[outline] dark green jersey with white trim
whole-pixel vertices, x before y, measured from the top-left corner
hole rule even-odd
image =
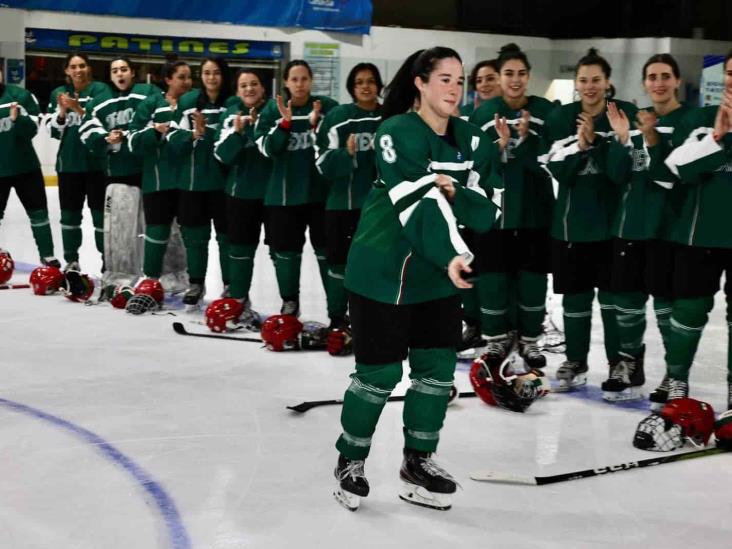
[[[32,143],[33,137],[37,134],[39,121],[40,111],[38,103],[35,97],[25,89],[12,85],[0,86],[0,177],[6,177],[31,172],[40,169],[40,164]],[[10,115],[11,108],[15,103],[18,107],[18,115],[15,121],[11,120]]]
[[[330,183],[326,206],[327,210],[346,210],[361,209],[366,198],[376,178],[376,168],[373,143],[375,134],[381,121],[380,106],[373,111],[365,111],[354,103],[336,106],[325,118],[318,131],[316,153],[316,168]],[[350,134],[355,136],[356,154],[352,156],[348,151],[347,144]]]
[[[501,183],[499,148],[477,127],[456,117],[450,117],[447,136],[438,136],[415,112],[395,116],[382,123],[375,137],[375,150],[378,179],[363,208],[358,228],[350,249],[346,271],[345,286],[351,291],[380,302],[395,304],[419,303],[453,295],[459,292],[447,276],[446,267],[455,256],[462,255],[470,262],[474,256],[461,237],[458,226],[463,225],[480,232],[490,230],[498,214],[497,200]],[[446,174],[454,180],[455,196],[450,203],[434,184],[438,174]]]

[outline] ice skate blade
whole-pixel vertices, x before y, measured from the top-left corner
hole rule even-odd
[[[587,373],[577,374],[577,375],[570,379],[564,378],[558,379],[557,385],[552,387],[552,392],[566,392],[585,386],[587,383]]]
[[[359,508],[360,504],[361,497],[341,489],[338,484],[336,488],[333,493],[333,494],[337,502],[345,508],[352,512],[354,512]]]
[[[629,387],[622,391],[603,391],[603,399],[608,402],[617,402],[637,400],[645,398],[642,387]]]
[[[399,498],[409,503],[433,509],[445,511],[450,509],[452,505],[452,494],[445,494],[432,492],[421,486],[416,485],[403,481],[401,490],[399,494]]]

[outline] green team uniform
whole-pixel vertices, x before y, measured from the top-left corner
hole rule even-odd
[[[321,101],[321,116],[326,116],[338,103],[328,97],[310,96],[304,105],[292,108],[292,119],[288,129],[284,128],[276,101],[270,100],[261,111],[255,126],[256,143],[263,155],[273,160],[272,170],[265,195],[265,207],[284,207],[297,206],[298,212],[270,208],[268,213],[272,234],[269,242],[273,255],[280,293],[284,301],[294,301],[298,299],[301,258],[303,242],[300,233],[304,233],[305,226],[309,226],[310,238],[318,261],[320,274],[324,288],[328,288],[326,259],[324,249],[324,219],[322,213],[328,192],[328,183],[315,167],[315,148],[316,128],[311,128],[309,119],[315,101]],[[282,230],[291,215],[298,218],[293,227]]]
[[[116,88],[107,93],[98,96],[88,105],[83,123],[80,129],[80,137],[82,141],[95,157],[106,158],[104,169],[106,176],[111,179],[140,174],[142,170],[142,158],[132,153],[128,146],[128,141],[131,123],[138,105],[149,96],[162,94],[161,90],[152,84],[135,83],[129,90],[121,91]],[[121,130],[124,138],[120,144],[112,145],[108,144],[105,139],[112,130]]]
[[[727,216],[732,196],[732,133],[726,133],[717,143],[712,136],[718,107],[710,106],[691,110],[676,127],[672,138],[675,148],[666,160],[666,164],[679,180],[679,185],[686,188],[679,216],[671,231],[671,239],[679,244],[674,272],[674,297],[667,363],[669,378],[686,382],[702,332],[714,303],[714,295],[719,288],[719,280],[723,271],[726,277],[727,323],[732,327],[732,229]],[[728,383],[732,385],[732,359],[728,353]],[[728,332],[728,343],[732,345],[732,332]]]
[[[485,257],[479,267],[478,292],[481,316],[481,332],[489,338],[506,340],[511,330],[516,329],[523,343],[535,343],[542,332],[547,288],[548,250],[548,231],[551,221],[554,199],[551,178],[537,161],[541,140],[544,135],[546,117],[557,107],[551,102],[538,96],[527,96],[525,106],[517,110],[512,109],[501,96],[482,103],[470,116],[470,122],[481,128],[495,142],[499,137],[495,129],[495,115],[505,118],[512,133],[503,156],[503,177],[505,190],[502,195],[501,216],[490,234],[477,240],[486,243],[477,252]],[[530,112],[529,135],[521,140],[516,129],[523,110]]]
[[[327,237],[326,256],[328,265],[327,296],[329,318],[342,322],[347,312],[347,297],[344,285],[345,266],[349,247],[365,200],[376,178],[376,168],[374,156],[374,136],[381,121],[380,106],[370,112],[353,103],[335,107],[325,118],[318,131],[316,168],[330,183],[326,204],[326,229]],[[352,157],[347,148],[347,141],[352,134],[355,138],[356,152]]]
[[[249,110],[240,98],[234,97],[221,117],[214,144],[214,156],[224,165],[229,167],[225,190],[227,197],[229,220],[229,266],[230,282],[229,293],[232,298],[241,299],[246,298],[250,289],[256,251],[260,238],[261,227],[263,223],[263,207],[266,188],[272,169],[272,160],[263,156],[256,145],[253,125],[247,122],[241,134],[233,130],[234,119],[240,114],[248,114]],[[230,216],[231,211],[241,212],[242,219],[233,220]]]
[[[469,120],[476,108],[473,102],[462,105],[459,110],[460,112],[460,118],[465,120]]]
[[[446,267],[458,254],[472,261],[473,255],[459,234],[458,223],[479,231],[488,231],[496,219],[498,208],[491,200],[495,187],[501,187],[498,149],[478,128],[456,117],[450,117],[447,136],[438,136],[415,112],[392,117],[381,124],[375,139],[375,152],[379,179],[364,205],[361,221],[351,247],[346,272],[346,287],[353,293],[379,303],[410,307],[456,297],[459,292],[446,275]],[[430,452],[436,450],[455,367],[455,348],[409,348],[412,386],[407,393],[404,410],[405,448]],[[343,431],[335,447],[348,459],[364,459],[369,452],[372,435],[386,399],[401,378],[401,358],[398,348],[392,358],[370,363],[359,359],[358,338],[374,335],[355,331],[357,370],[351,376],[352,382],[345,395],[341,419]],[[449,202],[434,184],[438,173],[453,178],[456,194]],[[370,329],[377,334],[381,326],[370,325]],[[457,319],[442,318],[441,322],[452,323]],[[410,322],[419,323],[425,319],[413,318]],[[359,312],[352,310],[354,320]]]
[[[611,365],[619,362],[619,342],[613,296],[609,290],[609,276],[608,267],[611,259],[610,242],[612,224],[617,210],[620,194],[618,187],[608,176],[608,150],[614,138],[605,109],[594,120],[595,140],[586,151],[580,151],[577,136],[577,120],[583,109],[580,101],[556,108],[548,117],[546,123],[544,153],[539,160],[559,184],[551,228],[551,236],[555,239],[553,264],[555,293],[564,293],[563,303],[568,362],[585,363],[589,352],[592,309],[594,288],[588,290],[585,286],[600,286],[598,297],[601,307],[606,355]],[[637,109],[632,103],[615,100],[617,107],[625,113],[629,120],[635,120]],[[583,280],[589,273],[593,281]]]
[[[178,162],[167,139],[153,127],[155,123],[171,124],[174,117],[174,108],[167,102],[163,93],[156,93],[146,98],[138,105],[129,128],[128,147],[132,153],[142,158],[143,175],[142,180],[143,204],[145,208],[146,222],[143,271],[147,277],[159,278],[162,272],[163,260],[171,230],[170,221],[154,219],[152,215],[158,213],[149,211],[144,195],[154,193],[166,193],[176,203],[168,205],[174,212],[177,207],[178,173]]]
[[[34,239],[41,258],[52,258],[54,254],[44,187],[39,160],[33,147],[32,140],[38,130],[40,111],[36,98],[29,92],[22,88],[11,85],[0,85],[0,149],[2,156],[0,163],[0,223],[3,217],[11,187],[15,187],[18,195],[23,197],[22,203],[29,218]],[[11,120],[10,115],[11,108],[15,103],[18,107],[18,115],[15,121]]]

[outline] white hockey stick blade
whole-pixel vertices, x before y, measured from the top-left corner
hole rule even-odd
[[[470,473],[470,478],[476,481],[508,484],[531,485],[536,485],[538,484],[535,477],[529,477],[517,475],[506,474],[488,470],[483,470]]]

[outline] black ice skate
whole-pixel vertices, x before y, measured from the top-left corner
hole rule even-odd
[[[47,266],[54,267],[58,269],[61,269],[61,265],[60,261],[56,258],[52,256],[48,256],[50,257],[45,257],[41,258],[41,263],[43,266]]]
[[[496,336],[486,337],[487,344],[482,351],[481,358],[488,363],[498,365],[502,364],[513,350],[515,341],[512,333]]]
[[[447,510],[451,508],[452,502],[452,494],[456,493],[457,483],[449,474],[432,460],[429,453],[408,449],[404,449],[404,457],[400,471],[400,477],[403,482],[402,490],[399,495],[401,499],[413,504],[440,510]]]
[[[188,290],[185,293],[183,299],[183,303],[186,307],[186,311],[195,311],[200,308],[206,292],[204,284],[200,283],[191,283]]]
[[[291,315],[296,317],[300,317],[300,308],[299,301],[296,297],[295,299],[284,299],[281,307],[280,314],[283,315]]]
[[[667,401],[678,399],[688,398],[689,390],[689,386],[688,382],[669,378],[669,386],[668,397]]]
[[[485,339],[481,337],[479,325],[465,323],[465,327],[462,333],[462,338],[461,342],[456,349],[459,358],[476,358],[478,355],[476,350],[483,348],[487,343]]]
[[[559,382],[554,391],[561,392],[565,392],[586,385],[587,379],[588,366],[586,362],[571,361],[567,360],[557,369],[556,378]]]
[[[601,387],[603,391],[603,399],[610,402],[614,402],[636,400],[644,398],[642,387],[645,383],[644,366],[644,348],[638,357],[634,357],[621,353],[622,357],[620,361],[611,367],[608,379],[602,383]]]
[[[518,346],[519,355],[523,360],[528,370],[535,368],[544,368],[546,365],[546,357],[542,354],[538,345],[538,338],[533,338],[522,336],[519,341]]]
[[[650,406],[651,410],[658,411],[665,405],[668,399],[669,387],[669,379],[667,375],[665,375],[660,385],[649,394]]]
[[[334,473],[337,481],[337,485],[334,494],[335,499],[346,508],[351,511],[356,511],[360,504],[360,499],[369,495],[369,485],[364,473],[364,460],[349,460],[340,454]]]

